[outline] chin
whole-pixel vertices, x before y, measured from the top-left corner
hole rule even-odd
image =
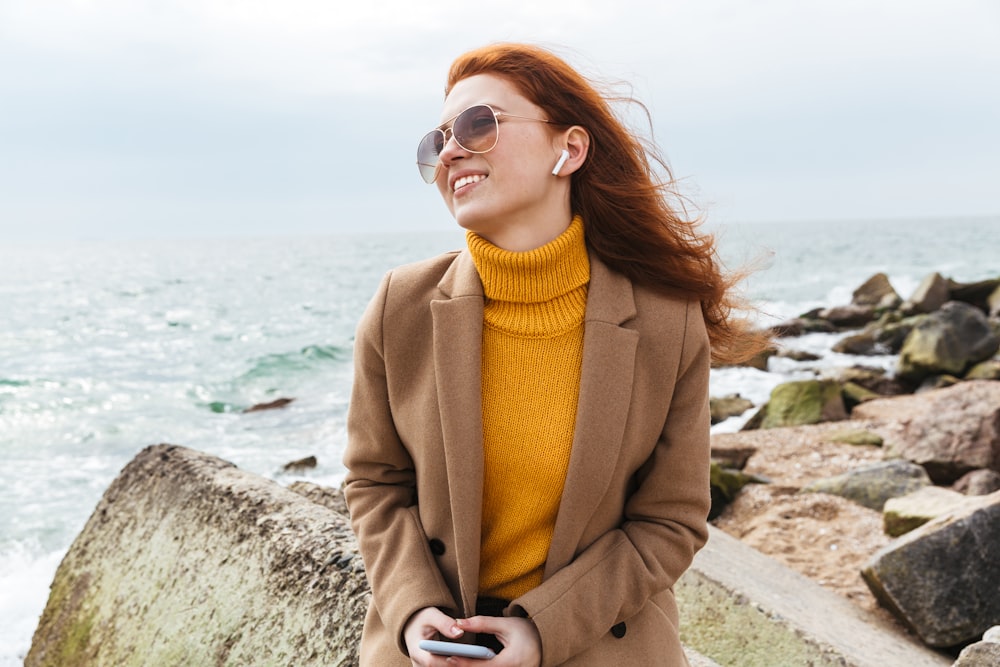
[[[492,216],[485,216],[478,212],[469,208],[459,208],[457,211],[453,206],[452,213],[459,226],[465,229],[479,233],[491,227]]]

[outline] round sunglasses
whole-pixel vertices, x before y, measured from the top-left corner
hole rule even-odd
[[[440,163],[439,156],[451,135],[462,149],[471,153],[481,154],[491,151],[498,143],[500,117],[556,124],[549,120],[522,116],[496,111],[489,105],[479,104],[468,108],[447,121],[443,125],[428,132],[419,142],[417,150],[417,165],[423,180],[430,185],[437,179]]]

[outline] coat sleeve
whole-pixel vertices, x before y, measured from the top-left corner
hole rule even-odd
[[[406,653],[402,632],[406,622],[416,611],[431,606],[453,611],[457,606],[435,561],[417,511],[414,463],[395,428],[390,408],[383,343],[384,311],[392,280],[391,272],[386,276],[362,317],[357,328],[354,353],[354,378],[347,420],[348,442],[343,461],[347,471],[344,492],[373,595],[373,603],[385,627],[394,634],[400,650]]]
[[[575,559],[511,605],[511,613],[530,616],[538,628],[543,644],[543,665],[557,665],[592,646],[615,625],[632,617],[654,596],[673,586],[708,538],[707,517],[710,506],[710,436],[709,389],[710,347],[699,303],[688,303],[677,373],[666,417],[652,453],[633,476],[620,525],[610,528],[576,555]]]

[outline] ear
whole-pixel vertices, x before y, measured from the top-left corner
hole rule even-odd
[[[575,125],[560,133],[556,148],[560,150],[566,150],[569,155],[559,172],[559,176],[568,176],[580,169],[584,164],[589,154],[590,136],[586,129],[581,126]]]

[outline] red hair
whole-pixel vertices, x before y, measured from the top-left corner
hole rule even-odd
[[[743,303],[733,294],[733,288],[745,275],[724,273],[719,260],[714,236],[697,232],[700,221],[685,218],[683,206],[671,207],[671,201],[679,201],[669,169],[654,145],[645,143],[626,128],[611,110],[610,101],[628,101],[647,109],[634,99],[606,96],[562,59],[541,47],[519,44],[495,44],[465,53],[453,62],[448,75],[446,95],[458,81],[481,73],[502,76],[557,123],[583,126],[590,135],[590,153],[584,166],[572,175],[571,208],[583,217],[588,245],[604,263],[639,284],[659,289],[681,289],[700,299],[716,363],[732,363],[746,359],[768,347],[769,339],[764,332],[754,330],[746,319],[736,317],[734,311]],[[654,167],[662,169],[666,178],[658,177]]]

